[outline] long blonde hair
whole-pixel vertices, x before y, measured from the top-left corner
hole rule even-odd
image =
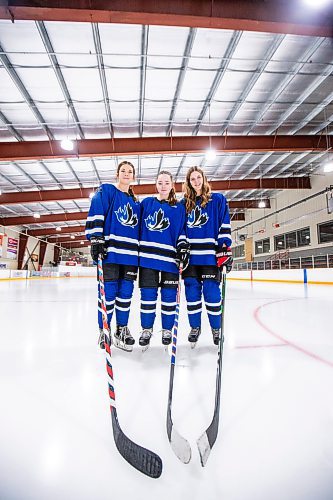
[[[135,180],[135,169],[134,165],[130,162],[125,160],[126,161],[123,161],[118,165],[117,170],[116,177],[118,178],[120,170],[123,165],[128,165],[132,168],[133,172],[133,180]],[[132,197],[134,201],[137,201],[137,198],[133,190],[132,186],[129,186],[128,192],[131,197]]]
[[[167,199],[168,203],[172,206],[176,205],[177,201],[176,195],[174,187],[173,177],[171,173],[169,171],[163,170],[161,171],[160,171],[156,178],[156,181],[154,182],[157,182],[159,176],[163,174],[169,176],[172,184],[172,187],[170,191]]]
[[[194,166],[189,168],[187,172],[185,182],[183,186],[184,198],[185,198],[186,212],[189,213],[195,208],[197,194],[195,190],[191,185],[190,181],[190,177],[193,172],[198,172],[202,175],[203,181],[201,192],[201,204],[200,202],[201,207],[205,207],[209,201],[211,197],[211,188],[206,176],[201,168],[197,166]]]

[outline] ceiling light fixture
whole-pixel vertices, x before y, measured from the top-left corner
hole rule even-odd
[[[89,198],[92,199],[95,193],[93,192],[92,191],[89,195]]]
[[[210,107],[210,103],[208,109],[209,128],[209,148],[210,149],[206,150],[205,157],[207,161],[211,161],[215,160],[216,156],[216,152],[214,148],[212,146],[211,127]]]
[[[71,139],[70,140],[68,135],[69,131],[69,127],[70,111],[69,104],[67,107],[67,124],[66,128],[67,136],[65,139],[61,140],[60,144],[62,149],[66,151],[73,151],[74,147],[74,143]]]
[[[74,144],[72,140],[67,137],[67,138],[62,140],[60,144],[63,150],[64,149],[66,151],[73,151],[74,147]]]
[[[330,1],[331,0],[303,0],[305,4],[309,6],[309,7],[318,8],[324,7],[326,4],[327,6]]]
[[[215,160],[216,156],[216,152],[215,150],[210,148],[210,149],[207,150],[205,156],[207,161],[211,161]]]
[[[266,202],[264,200],[260,200],[258,204],[258,208],[265,208],[266,206]]]
[[[59,225],[57,228],[56,226],[56,231],[60,232],[62,229]]]
[[[326,173],[333,172],[333,161],[331,161],[327,162],[324,166],[324,172]]]
[[[84,241],[81,241],[80,244],[83,245],[84,243]]]
[[[75,239],[75,236],[73,235],[70,236],[71,239]]]
[[[37,219],[39,219],[41,217],[39,213],[33,213],[33,217]]]

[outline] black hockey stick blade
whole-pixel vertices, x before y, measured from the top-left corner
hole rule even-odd
[[[131,441],[123,432],[119,424],[117,416],[116,410],[113,406],[111,409],[111,414],[114,438],[116,446],[119,452],[128,463],[142,473],[152,478],[160,478],[162,471],[162,460],[157,454]]]
[[[169,440],[171,447],[175,454],[179,459],[179,460],[185,464],[189,463],[191,459],[191,448],[189,443],[184,437],[180,435],[174,427],[171,416],[171,407],[169,407],[167,414],[167,432]]]
[[[215,401],[214,412],[212,420],[205,432],[201,435],[197,441],[198,450],[200,455],[201,465],[205,466],[209,457],[211,450],[214,445],[217,438],[219,425],[220,402],[221,388],[222,363],[224,336],[223,334],[224,330],[224,307],[226,283],[226,270],[224,266],[222,277],[222,292],[221,296],[222,300],[221,315],[222,313],[221,331],[218,348],[216,379]]]

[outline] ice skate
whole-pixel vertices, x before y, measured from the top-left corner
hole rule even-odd
[[[213,340],[214,344],[217,345],[219,344],[220,334],[220,330],[219,328],[217,329],[212,328],[212,332]]]
[[[193,348],[195,347],[199,337],[201,333],[201,328],[199,327],[195,327],[197,328],[192,328],[189,334],[188,339],[188,340],[191,344],[191,348]]]
[[[105,335],[103,331],[103,329],[99,329],[99,333],[98,344],[101,349],[105,349]]]
[[[142,346],[142,351],[144,352],[149,348],[150,342],[152,335],[153,329],[151,328],[146,328],[142,330],[141,335],[139,339],[139,345]]]
[[[171,331],[166,329],[162,329],[162,344],[166,346],[170,344],[172,340],[172,335]]]
[[[114,345],[119,348],[126,351],[130,352],[133,350],[133,346],[135,342],[134,338],[132,336],[128,327],[127,326],[123,326],[117,325],[116,331],[114,334]]]
[[[101,349],[105,349],[105,336],[104,331],[101,327],[99,330],[99,333],[98,344]],[[110,330],[108,330],[109,340],[110,338],[110,343],[112,346],[112,338]]]

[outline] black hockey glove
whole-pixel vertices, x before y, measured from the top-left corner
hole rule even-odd
[[[97,262],[100,254],[102,255],[102,259],[104,259],[105,258],[107,254],[107,250],[105,246],[105,240],[103,236],[99,236],[101,237],[93,237],[90,239],[91,247],[91,255],[94,261]]]
[[[226,268],[226,272],[229,273],[232,269],[233,260],[232,253],[230,247],[223,246],[225,247],[219,247],[216,252],[217,264],[218,267],[222,267],[225,266]]]
[[[179,268],[181,263],[182,264],[182,268],[184,271],[187,267],[189,263],[190,255],[190,246],[189,242],[185,240],[181,240],[177,245],[176,250],[176,263]]]

